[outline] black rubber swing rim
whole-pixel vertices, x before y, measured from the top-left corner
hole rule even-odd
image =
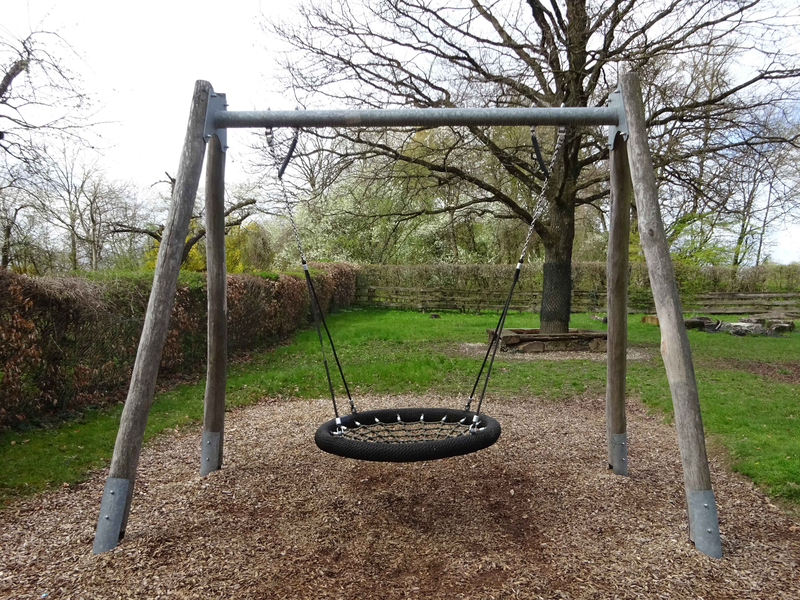
[[[335,418],[318,427],[315,436],[316,445],[323,451],[343,457],[361,460],[384,462],[409,462],[433,460],[466,454],[487,448],[496,442],[502,432],[499,422],[484,414],[480,414],[476,431],[455,437],[417,442],[400,443],[361,441],[334,434],[340,427]],[[423,414],[425,422],[436,422],[446,418],[446,423],[453,423],[464,419],[467,424],[472,423],[475,412],[455,409],[439,408],[403,408],[401,409],[385,409],[360,412],[341,417],[341,425],[350,428],[357,428],[356,421],[363,424],[375,423],[375,419],[385,423],[396,423],[399,415],[401,421],[409,424],[419,422]]]

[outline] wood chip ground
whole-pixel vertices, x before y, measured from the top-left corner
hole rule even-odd
[[[715,560],[696,552],[688,541],[680,463],[674,429],[633,401],[629,408],[630,478],[615,477],[606,468],[603,398],[590,397],[557,404],[532,398],[488,399],[484,408],[504,426],[499,443],[480,453],[433,462],[404,465],[356,462],[324,454],[313,445],[314,429],[331,415],[326,401],[273,400],[227,413],[225,468],[205,478],[198,477],[199,429],[164,434],[143,451],[127,536],[115,550],[98,556],[90,553],[106,472],[95,472],[86,483],[21,501],[0,513],[0,598],[270,598],[393,599],[397,598],[664,599],[800,599],[800,527],[747,481],[712,461],[712,473],[720,514],[724,559]],[[387,406],[457,406],[454,397],[360,398],[363,409]]]

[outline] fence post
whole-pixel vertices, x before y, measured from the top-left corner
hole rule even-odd
[[[631,184],[628,163],[627,142],[619,131],[615,136],[610,154],[610,176],[611,210],[609,225],[609,242],[607,258],[607,322],[608,328],[607,353],[606,421],[607,427],[608,463],[615,475],[628,475],[627,446],[627,432],[625,398],[626,392],[627,328],[628,262],[629,249]]]
[[[224,183],[225,151],[218,136],[211,135],[208,144],[208,158],[206,170],[206,237],[207,259],[208,319],[207,350],[207,378],[205,391],[200,474],[204,476],[221,468],[223,457],[227,347],[226,257],[225,249]]]
[[[153,400],[155,385],[171,314],[183,250],[201,173],[205,143],[203,135],[210,89],[210,83],[198,80],[195,85],[185,140],[172,196],[172,202],[158,253],[154,277],[143,328],[138,347],[127,398],[122,414],[109,472],[102,499],[93,548],[94,554],[113,549],[125,533],[148,413]]]
[[[624,73],[620,80],[629,134],[629,162],[638,215],[640,237],[647,265],[661,331],[661,353],[665,366],[674,407],[675,421],[684,476],[684,484],[688,511],[690,536],[697,550],[714,557],[722,556],[717,512],[708,465],[699,400],[688,337],[684,323],[672,264],[658,201],[658,192],[648,144],[644,105],[639,76],[634,73]]]

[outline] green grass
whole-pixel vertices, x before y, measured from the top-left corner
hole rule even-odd
[[[784,338],[739,338],[724,334],[711,335],[690,331],[706,431],[729,449],[732,468],[747,475],[771,493],[800,504],[800,386],[775,382],[754,374],[724,368],[725,359],[756,360],[767,362],[797,361],[800,356],[800,332]],[[462,342],[486,342],[485,328],[494,327],[498,314],[442,313],[439,320],[413,311],[351,310],[328,317],[353,395],[434,392],[452,396],[454,406],[459,406],[469,393],[481,359],[460,354],[455,346]],[[0,433],[0,497],[81,481],[88,469],[104,466],[110,457],[121,411],[119,406],[105,411],[88,411],[80,419],[51,429]],[[253,355],[251,362],[232,364],[228,372],[227,401],[230,406],[252,403],[265,396],[328,398],[328,392],[315,331],[298,332],[292,343]],[[606,364],[600,362],[512,361],[499,354],[490,386],[493,395],[544,397],[553,402],[585,393],[603,394]],[[628,375],[629,393],[640,397],[648,405],[671,416],[671,401],[663,365],[657,353],[660,337],[658,327],[640,324],[638,315],[629,319],[629,343],[657,351],[654,360],[630,362]],[[150,413],[146,438],[166,429],[200,423],[204,381],[194,384],[182,384],[157,396]],[[506,327],[538,327],[537,317],[528,313],[511,313]],[[585,315],[574,315],[571,326],[597,329],[605,326]],[[344,390],[339,382],[336,395],[341,398]]]
[[[745,337],[689,331],[705,431],[728,450],[731,468],[748,476],[771,494],[800,505],[800,385],[773,381],[760,375],[724,367],[725,359],[771,363],[800,362],[800,332],[781,338]],[[630,363],[628,371],[628,391],[640,396],[645,403],[672,416],[672,403],[662,361],[657,359],[651,363]],[[658,328],[651,326],[653,331],[649,332],[632,324],[632,337],[647,345],[646,338],[653,336],[657,342]]]
[[[88,470],[105,466],[110,460],[123,406],[119,405],[112,408],[103,410],[89,410],[76,419],[52,428],[14,432],[8,431],[0,434],[0,498],[5,500],[8,495],[36,492],[65,483],[71,484],[83,480]],[[202,392],[197,396],[197,386],[181,385],[172,390],[159,394],[150,412],[145,434],[145,441],[166,429],[197,422],[202,416]]]

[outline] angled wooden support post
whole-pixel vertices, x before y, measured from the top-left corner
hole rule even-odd
[[[145,320],[132,373],[129,391],[123,411],[109,472],[102,499],[93,549],[94,554],[113,549],[125,533],[148,413],[153,400],[156,381],[169,324],[184,245],[199,183],[205,147],[204,130],[211,86],[208,82],[198,81],[195,85],[187,130],[167,221],[158,253],[155,272]]]
[[[205,391],[200,474],[204,476],[221,468],[223,456],[227,351],[227,321],[224,193],[225,150],[218,135],[211,135],[208,145],[208,157],[206,171],[206,228],[208,316],[207,365],[207,378]]]
[[[617,132],[614,137],[610,154],[610,178],[611,212],[609,226],[609,241],[607,259],[607,322],[608,326],[607,357],[606,416],[608,451],[608,465],[616,475],[628,475],[626,405],[627,317],[628,268],[631,186],[628,163],[627,144],[622,133]]]
[[[639,221],[639,229],[661,331],[661,353],[665,366],[672,398],[682,466],[689,519],[689,534],[697,550],[714,557],[721,557],[722,553],[716,505],[712,489],[697,388],[688,337],[684,323],[672,264],[659,206],[656,180],[648,145],[644,106],[639,77],[634,73],[625,73],[620,80],[629,134],[629,161]]]

